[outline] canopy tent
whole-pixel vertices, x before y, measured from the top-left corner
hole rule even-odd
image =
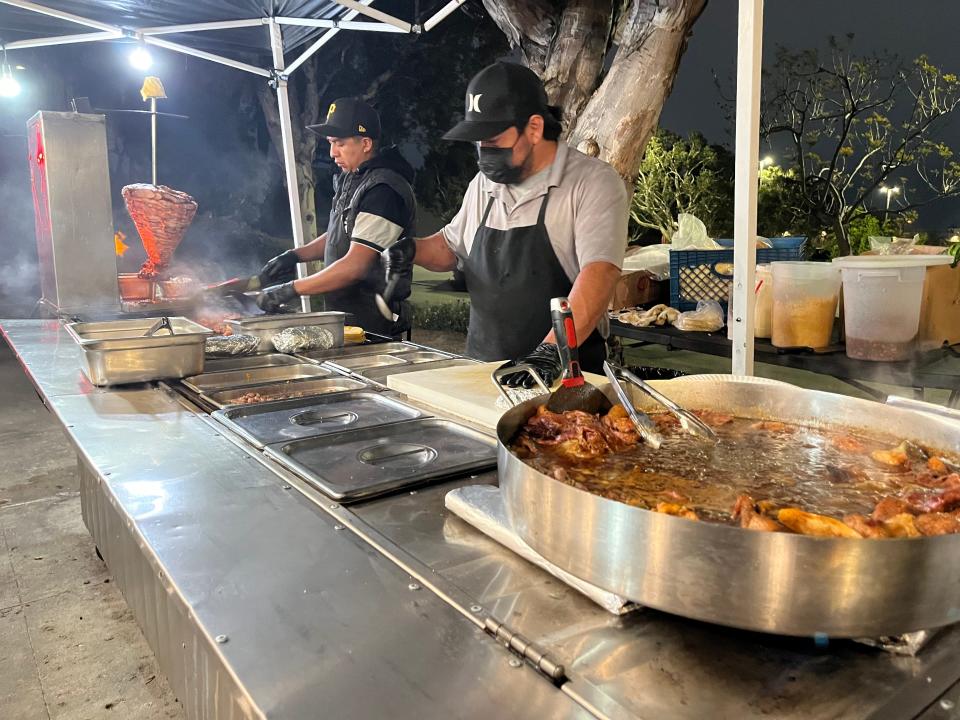
[[[11,50],[49,45],[127,38],[220,63],[268,78],[277,90],[294,243],[298,247],[304,243],[294,157],[286,78],[341,30],[417,33],[431,30],[467,0],[450,0],[424,15],[425,20],[405,21],[374,9],[370,0],[165,0],[162,4],[149,0],[45,0],[42,5],[25,0],[0,0],[0,49]],[[732,373],[742,375],[754,373],[754,292],[759,141],[759,110],[763,12],[763,0],[739,0],[737,69],[734,222],[734,265]],[[291,63],[285,63],[285,52],[307,45]],[[270,52],[271,62],[265,67],[256,64],[256,58]],[[90,29],[77,35],[77,24]],[[362,13],[366,20],[354,20]]]
[[[264,77],[277,91],[286,179],[294,243],[297,248],[304,244],[287,84],[289,75],[342,30],[417,34],[431,30],[466,0],[450,0],[422,18],[406,21],[370,7],[374,0],[166,0],[160,4],[151,0],[45,0],[42,4],[23,0],[0,0],[0,49],[4,52],[47,46],[102,41],[131,40],[215,62]],[[300,47],[299,54],[288,64],[284,54]],[[302,298],[304,311],[309,310],[309,297]]]

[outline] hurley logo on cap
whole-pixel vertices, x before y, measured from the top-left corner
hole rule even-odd
[[[474,93],[468,93],[467,98],[467,106],[466,111],[469,112],[481,113],[480,104],[480,99],[484,93],[472,94]]]

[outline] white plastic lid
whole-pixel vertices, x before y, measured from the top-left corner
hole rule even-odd
[[[950,255],[943,254],[939,255],[873,255],[851,256],[834,258],[832,262],[843,268],[874,269],[884,268],[934,266],[951,264],[954,258]]]

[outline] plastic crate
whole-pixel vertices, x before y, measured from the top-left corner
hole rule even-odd
[[[733,282],[734,250],[718,250],[670,250],[670,305],[680,311],[695,310],[699,300],[713,300],[718,302],[726,313],[727,301]],[[757,250],[757,264],[764,264],[776,261],[795,261],[803,259],[803,244],[794,247],[778,248],[763,248]]]
[[[773,249],[798,249],[802,252],[807,239],[806,236],[785,236],[781,237],[775,237],[766,239]],[[733,248],[734,244],[734,239],[716,239],[715,242],[723,248]]]

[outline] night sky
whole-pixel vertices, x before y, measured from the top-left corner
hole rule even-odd
[[[797,49],[816,48],[826,52],[829,36],[843,37],[850,33],[855,35],[850,47],[858,54],[868,55],[875,50],[888,50],[910,61],[923,53],[946,72],[960,73],[960,2],[955,0],[802,0],[769,0],[765,4],[763,48],[765,64],[771,62],[776,45]],[[685,135],[693,131],[700,131],[712,142],[733,146],[732,130],[718,106],[719,98],[713,74],[723,81],[734,79],[737,41],[737,2],[733,0],[709,0],[706,9],[694,27],[694,32],[682,61],[672,94],[664,108],[660,123],[672,131]],[[960,199],[949,199],[924,209],[919,222],[924,226],[943,227],[960,225]],[[951,120],[943,138],[960,154],[960,116]]]

